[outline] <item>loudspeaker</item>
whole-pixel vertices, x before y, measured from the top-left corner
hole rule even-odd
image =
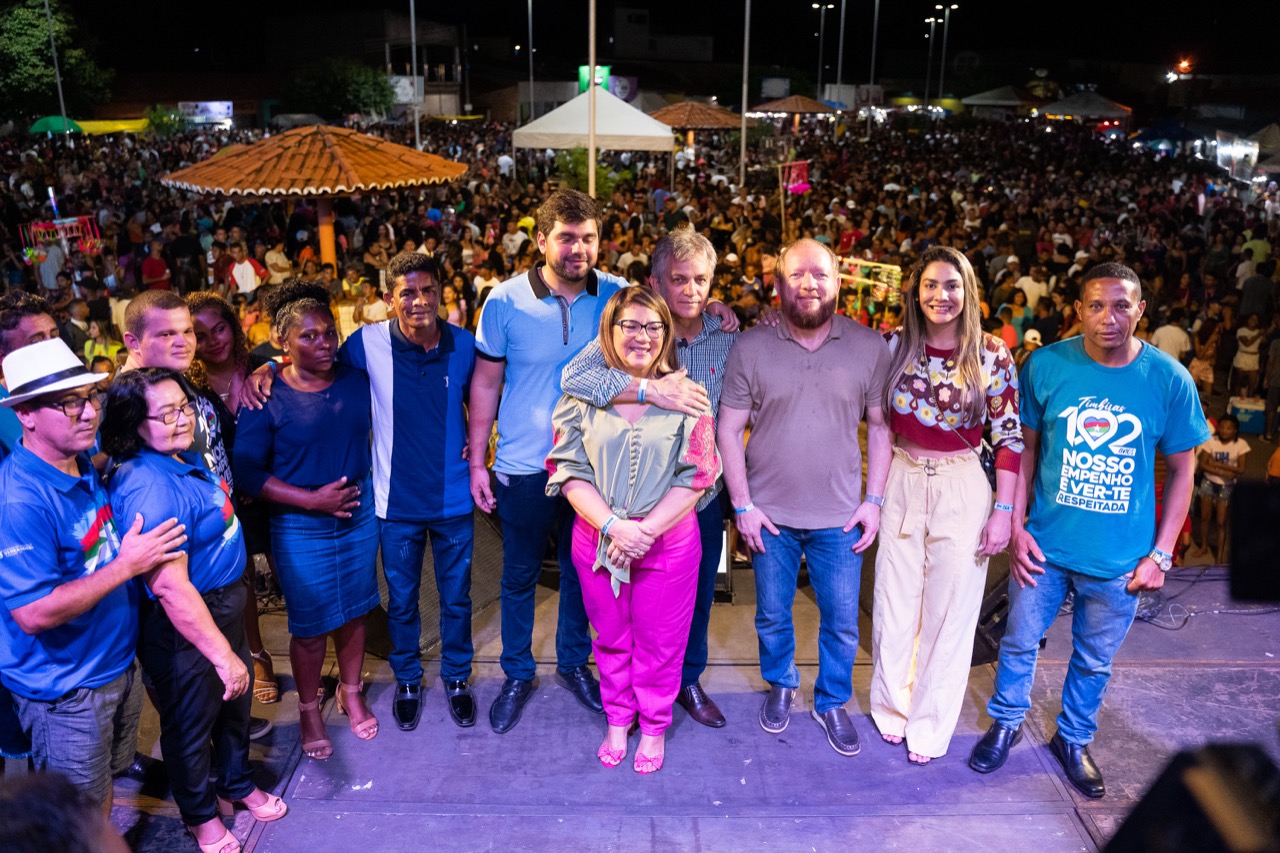
[[[971,665],[975,666],[993,662],[997,659],[1000,640],[1004,635],[1009,607],[1007,587],[1009,579],[1009,557],[1005,551],[989,558],[983,600],[975,630],[975,640]],[[862,578],[859,601],[860,607],[867,615],[872,615],[877,544],[873,544],[863,555]]]
[[[1230,572],[1230,589],[1233,600],[1260,602],[1280,602],[1280,573],[1275,572],[1276,556],[1280,551],[1280,525],[1275,524],[1280,517],[1280,484],[1240,481],[1234,488],[1229,502],[1231,559]]]
[[[994,662],[998,659],[1000,642],[1006,630],[1009,607],[1008,587],[1009,575],[1009,558],[1007,552],[1002,552],[989,559],[986,583],[986,588],[975,631],[975,639],[971,661],[971,667]]]
[[[489,515],[477,509],[473,513],[475,538],[473,551],[471,592],[473,613],[482,610],[500,597],[503,559],[502,539],[497,514]],[[420,644],[420,651],[424,653],[440,641],[438,591],[436,586],[431,548],[429,544],[425,550],[422,571],[422,581],[419,594],[419,609],[422,622]],[[375,656],[385,658],[389,657],[391,647],[385,607],[388,600],[386,583],[379,554],[377,565],[377,579],[382,604],[369,613],[366,619],[366,652]]]
[[[1255,745],[1210,745],[1195,752],[1183,752],[1176,755],[1104,848],[1105,853],[1270,853],[1280,850],[1280,772],[1265,752]]]

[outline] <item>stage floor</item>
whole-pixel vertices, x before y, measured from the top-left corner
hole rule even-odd
[[[1154,622],[1136,622],[1119,657],[1093,749],[1109,789],[1104,800],[1089,800],[1074,793],[1047,748],[1069,651],[1069,614],[1057,618],[1042,656],[1027,733],[1003,769],[984,777],[967,768],[968,751],[990,724],[984,708],[992,688],[993,666],[975,667],[950,753],[926,767],[910,766],[903,747],[883,744],[867,714],[869,624],[864,615],[851,712],[863,743],[861,754],[848,759],[833,752],[808,711],[816,665],[817,615],[810,588],[803,587],[794,607],[803,695],[784,734],[770,736],[756,722],[764,687],[758,671],[751,571],[736,569],[737,599],[712,611],[710,666],[703,682],[730,719],[720,731],[693,724],[677,707],[662,772],[645,778],[624,765],[605,770],[594,757],[605,725],[553,682],[556,592],[540,586],[535,650],[542,679],[517,728],[499,737],[487,726],[487,710],[501,683],[497,605],[476,615],[476,686],[482,717],[473,729],[458,729],[449,719],[438,679],[429,684],[421,725],[411,734],[398,731],[390,714],[392,679],[385,661],[370,657],[366,673],[373,708],[384,723],[376,740],[360,743],[328,702],[325,712],[336,754],[326,762],[301,757],[283,614],[264,615],[264,631],[282,677],[282,703],[254,708],[277,726],[252,752],[260,785],[285,795],[291,813],[278,823],[260,824],[241,811],[232,828],[249,852],[318,853],[361,851],[734,851],[738,850],[827,851],[906,849],[916,851],[1090,851],[1102,847],[1174,753],[1213,741],[1257,742],[1279,759],[1275,717],[1280,708],[1280,611],[1229,602],[1223,569],[1189,568],[1172,575]],[[113,819],[138,851],[191,849],[160,773],[146,782],[118,781]],[[147,709],[144,747],[157,756],[154,713]],[[428,679],[436,679],[438,661],[427,660]]]

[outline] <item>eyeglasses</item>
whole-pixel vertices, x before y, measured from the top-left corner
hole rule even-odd
[[[180,415],[189,420],[193,418],[196,410],[196,405],[189,401],[180,407],[168,411],[160,415],[146,415],[147,419],[159,422],[165,425],[173,425],[177,423]]]
[[[74,419],[81,417],[87,404],[91,404],[95,411],[101,411],[105,403],[107,396],[106,392],[99,391],[92,393],[85,397],[78,397],[48,402],[44,405],[48,408],[60,409],[68,418]]]
[[[646,333],[649,338],[659,338],[664,335],[666,328],[666,324],[661,322],[653,322],[645,324],[632,320],[622,320],[614,323],[615,326],[621,327],[625,334],[632,337],[638,336],[642,328]]]

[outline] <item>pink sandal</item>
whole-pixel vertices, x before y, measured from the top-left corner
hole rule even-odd
[[[225,818],[232,816],[237,805],[249,811],[255,819],[261,822],[271,822],[283,818],[288,812],[288,805],[278,796],[267,794],[267,800],[258,806],[248,806],[243,799],[234,802],[218,797],[218,809],[221,816]]]
[[[352,718],[350,725],[350,729],[357,737],[363,740],[372,740],[378,733],[379,727],[378,720],[371,713],[370,717],[357,725]],[[354,685],[350,685],[340,682],[337,697],[337,709],[342,715],[350,717],[343,695],[363,695],[365,687],[363,680]]]

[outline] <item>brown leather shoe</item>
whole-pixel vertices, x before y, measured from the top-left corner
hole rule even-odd
[[[690,718],[696,722],[709,727],[718,728],[726,726],[726,719],[714,701],[706,693],[698,681],[690,685],[682,688],[677,695],[676,700],[679,705],[686,710]]]

